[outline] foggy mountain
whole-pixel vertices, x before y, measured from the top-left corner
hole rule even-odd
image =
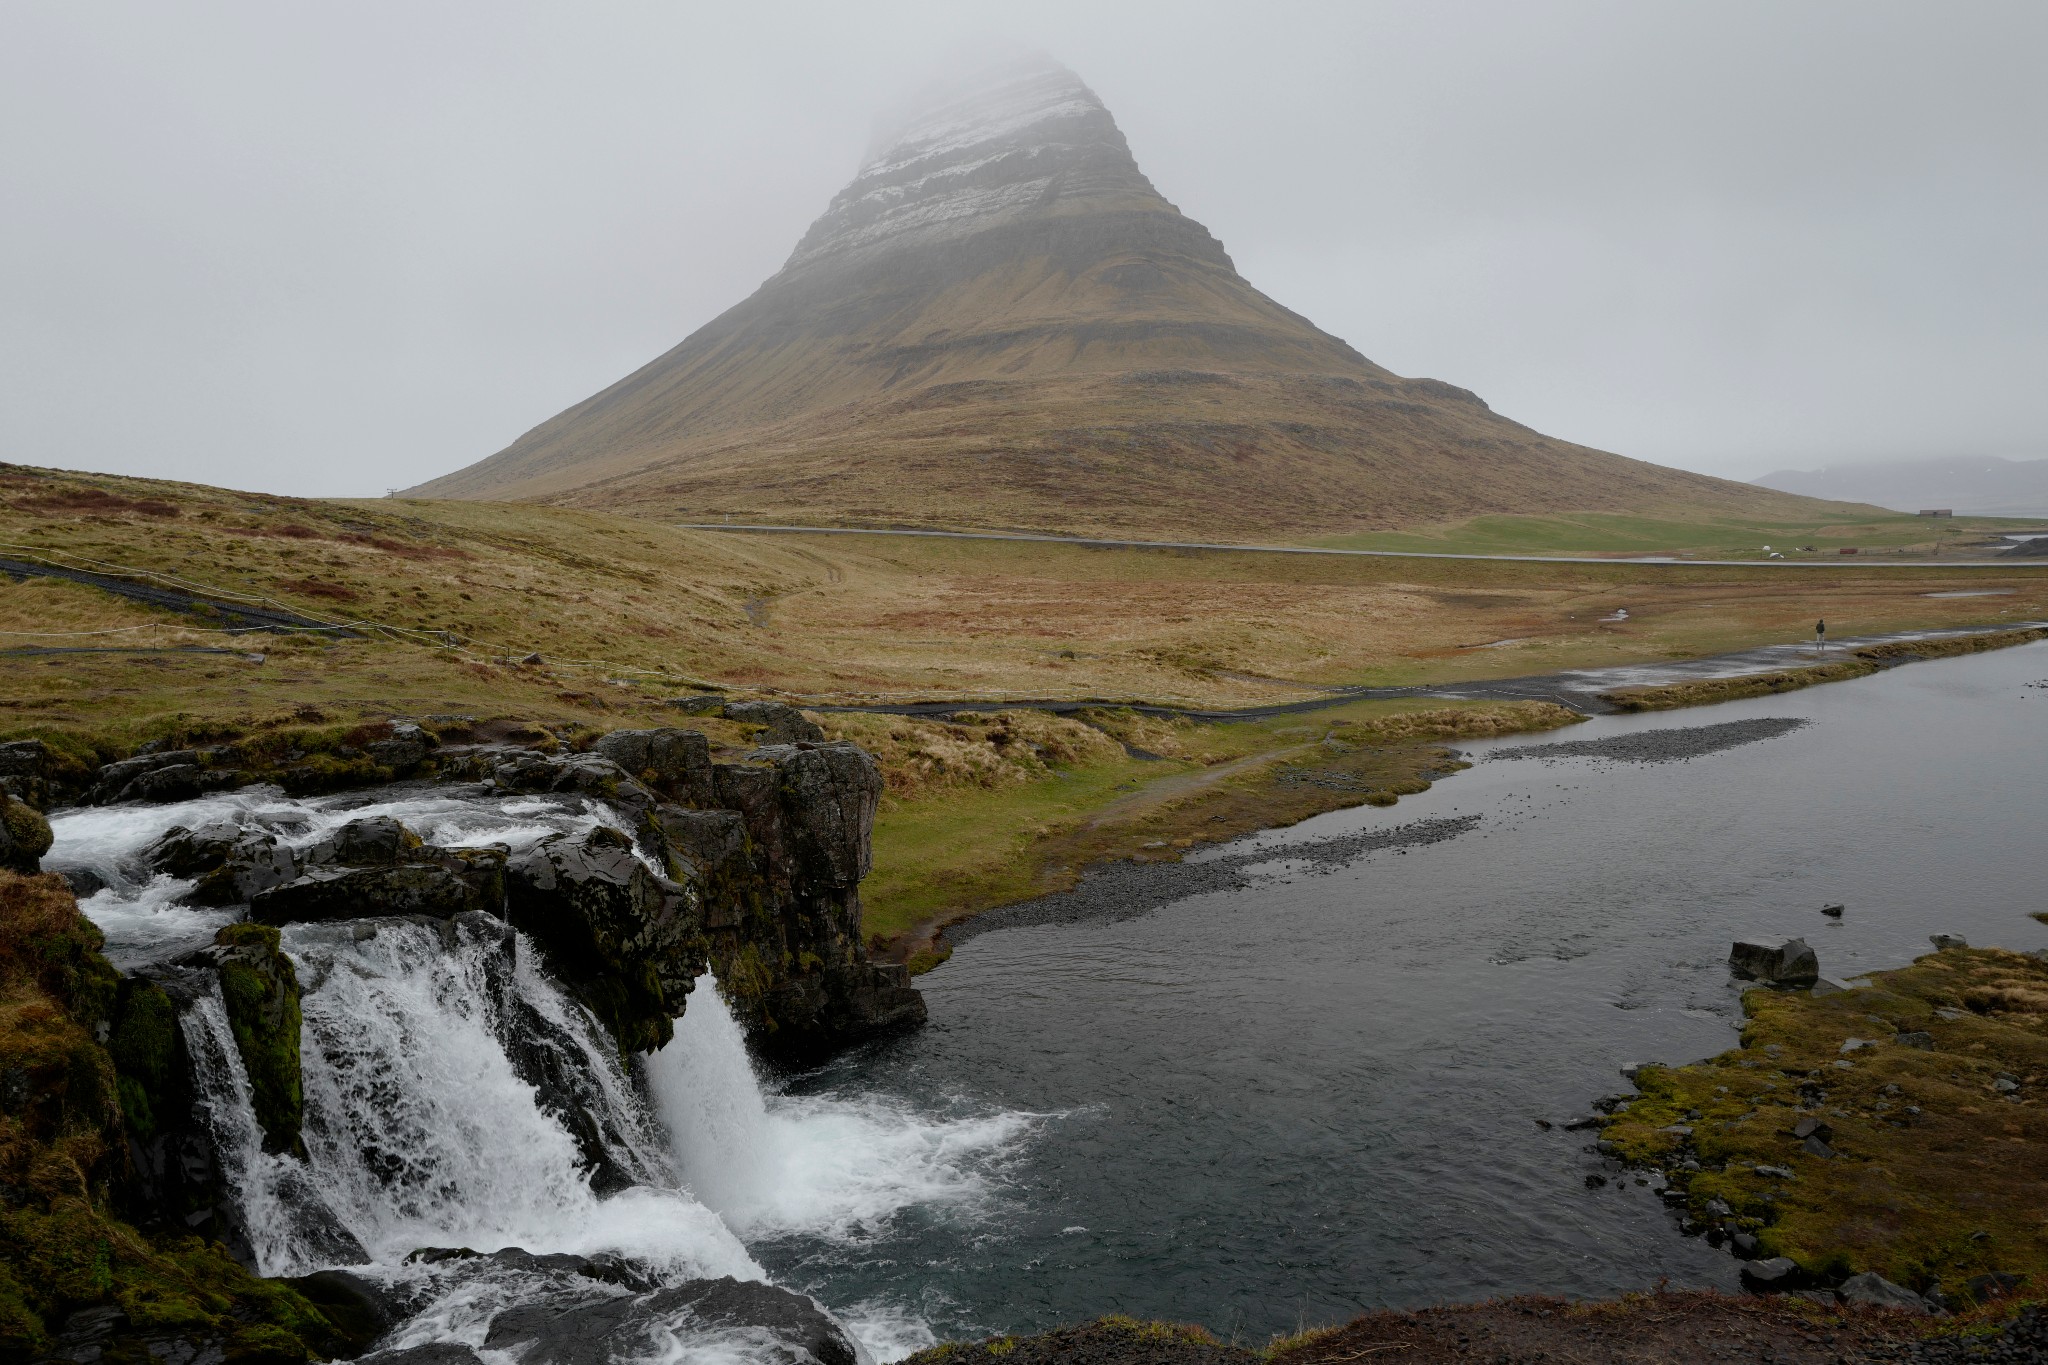
[[[1037,58],[930,95],[888,133],[771,280],[669,352],[479,463],[410,490],[420,496],[541,500],[681,516],[1219,535],[1337,532],[1514,511],[1694,509],[1730,515],[1788,509],[1792,500],[1756,487],[1655,466],[1552,439],[1495,414],[1477,396],[1443,381],[1398,377],[1245,282],[1218,240],[1168,202],[1143,174],[1108,109],[1070,70]]]

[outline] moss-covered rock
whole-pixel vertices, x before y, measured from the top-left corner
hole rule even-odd
[[[151,1090],[168,1075],[175,1022],[160,991],[123,982],[99,953],[101,940],[59,877],[0,876],[0,1158],[0,1359],[33,1359],[59,1347],[79,1360],[187,1359],[208,1352],[230,1360],[295,1362],[350,1349],[314,1307],[288,1286],[256,1277],[217,1244],[186,1236],[157,1244],[116,1215],[112,1200],[127,1173],[129,1102],[152,1103]],[[76,1340],[58,1338],[82,1309],[94,1309]],[[132,1070],[117,1069],[115,1051]]]
[[[301,1068],[301,1012],[299,984],[292,961],[281,951],[279,930],[269,925],[245,922],[225,926],[216,935],[215,955],[226,1013],[251,1084],[255,1115],[264,1132],[266,1151],[302,1153],[303,1098]]]
[[[52,845],[52,830],[40,811],[4,791],[0,791],[0,868],[18,873],[33,875],[40,870],[40,858]]]

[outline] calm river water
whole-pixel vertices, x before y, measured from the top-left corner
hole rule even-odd
[[[2048,943],[2027,912],[2045,908],[2042,783],[2048,780],[2048,644],[1902,668],[1874,678],[1697,711],[1598,719],[1564,732],[1467,746],[1476,766],[1395,807],[1341,812],[1232,846],[1270,851],[1251,887],[1191,897],[1135,919],[987,932],[924,979],[932,1026],[794,1083],[790,1095],[893,1094],[924,1110],[1035,1114],[1021,1137],[977,1164],[967,1197],[907,1210],[842,1238],[771,1240],[752,1249],[780,1280],[835,1303],[884,1302],[924,1317],[942,1336],[1039,1327],[1109,1312],[1201,1322],[1246,1342],[1375,1307],[1527,1291],[1595,1295],[1672,1284],[1733,1286],[1734,1263],[1677,1229],[1649,1191],[1623,1180],[1590,1190],[1589,1135],[1537,1129],[1619,1089],[1623,1062],[1695,1059],[1732,1045],[1740,1008],[1724,962],[1731,937],[1754,932],[1806,935],[1831,976],[1903,964],[1938,930],[2023,949]],[[1521,747],[1763,717],[1810,721],[1786,735],[1676,762],[1504,758]],[[1470,831],[1438,844],[1376,851],[1330,867],[1288,860],[1289,847],[1348,832],[1477,815]]]

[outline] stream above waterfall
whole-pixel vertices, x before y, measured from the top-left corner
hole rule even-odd
[[[1619,1088],[1623,1062],[1698,1058],[1733,1044],[1740,989],[1724,967],[1729,939],[1749,933],[1805,934],[1836,977],[1906,962],[1938,931],[2023,949],[2040,945],[2036,784],[2048,753],[2048,645],[1904,667],[1856,682],[1688,713],[1598,718],[1569,731],[1463,745],[1475,766],[1390,809],[1358,807],[1191,856],[1231,873],[1197,894],[1078,897],[1039,923],[984,931],[921,980],[933,1022],[804,1074],[763,1080],[713,986],[701,983],[670,1045],[625,1069],[525,939],[393,919],[285,930],[304,988],[307,1158],[261,1153],[217,1018],[202,1003],[184,1017],[195,1054],[215,1061],[209,1091],[266,1272],[293,1274],[359,1245],[372,1274],[415,1287],[418,1310],[399,1341],[480,1341],[493,1313],[563,1289],[545,1268],[406,1260],[420,1246],[621,1256],[663,1284],[709,1275],[761,1278],[817,1298],[884,1360],[937,1338],[1026,1330],[1111,1312],[1198,1322],[1245,1342],[1372,1308],[1522,1292],[1604,1295],[1671,1284],[1733,1287],[1734,1262],[1678,1231],[1650,1190],[1616,1179],[1578,1133],[1539,1130]],[[120,964],[146,967],[206,941],[229,912],[174,908],[177,886],[132,875],[134,854],[165,828],[231,810],[301,841],[363,814],[393,814],[444,847],[518,843],[608,818],[577,799],[420,790],[303,801],[256,789],[175,805],[58,812],[51,867],[93,870],[108,885],[84,901]],[[624,1186],[595,1193],[569,1135],[517,1073],[515,1051],[538,1036],[579,1080]],[[705,1336],[689,1348],[708,1358],[750,1359],[747,1343]],[[1447,837],[1379,837],[1428,822]]]

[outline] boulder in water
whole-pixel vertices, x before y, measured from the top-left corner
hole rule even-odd
[[[149,870],[196,882],[186,900],[200,905],[226,905],[246,903],[257,893],[292,881],[299,873],[296,856],[270,832],[245,827],[233,821],[220,820],[195,828],[172,826],[140,855]]]
[[[1762,937],[1734,941],[1728,963],[1738,975],[1776,985],[1812,985],[1819,977],[1817,954],[1803,939]]]
[[[424,845],[422,839],[395,819],[388,817],[368,817],[348,822],[305,851],[305,860],[309,866],[342,865],[356,867],[394,866],[417,855]]]
[[[651,1293],[594,1301],[525,1304],[503,1311],[492,1321],[484,1348],[516,1354],[522,1365],[582,1365],[586,1362],[643,1357],[667,1335],[687,1346],[690,1336],[719,1328],[772,1342],[769,1351],[783,1365],[857,1365],[860,1356],[845,1330],[810,1298],[773,1286],[727,1278],[693,1281]]]

